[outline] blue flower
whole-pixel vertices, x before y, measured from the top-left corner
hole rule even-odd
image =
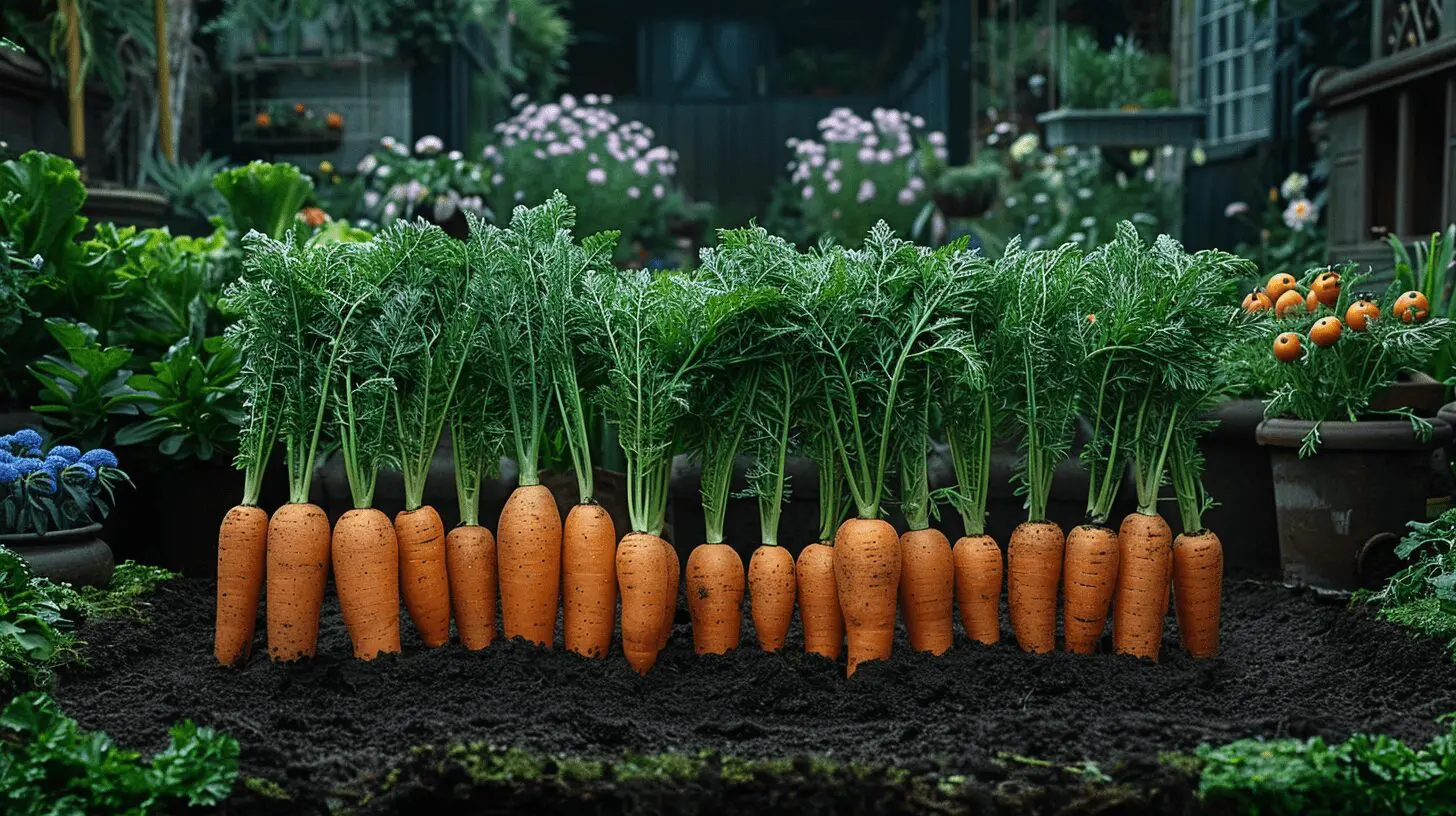
[[[118,466],[119,462],[116,456],[111,451],[98,448],[82,454],[79,460],[80,461],[97,468],[114,468]]]
[[[63,457],[51,453],[45,457],[44,463],[47,470],[56,470],[63,469],[71,464],[71,461]]]
[[[17,458],[11,463],[16,469],[19,474],[23,476],[42,470],[45,464],[40,460],[35,458]]]
[[[13,436],[8,434],[6,435],[0,435],[0,450],[9,451],[14,443]]]
[[[31,447],[24,452],[27,457],[36,458],[45,458],[41,448],[37,446],[38,447]]]
[[[39,448],[42,444],[42,437],[35,429],[27,428],[18,431],[13,434],[11,438],[14,444],[25,448]]]
[[[65,472],[69,474],[74,474],[84,481],[89,481],[93,480],[98,476],[95,468],[88,464],[83,462],[77,462],[67,468]]]
[[[0,462],[9,462],[16,458],[10,450],[2,444],[0,444]]]
[[[74,463],[78,461],[81,455],[81,451],[76,447],[68,445],[60,445],[52,448],[48,454],[48,458],[55,457],[59,457],[68,463]]]
[[[7,462],[0,462],[0,485],[12,483],[19,479],[21,474],[14,464]]]

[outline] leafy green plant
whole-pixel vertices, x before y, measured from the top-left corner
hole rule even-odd
[[[37,274],[43,264],[43,259],[38,263],[18,255],[10,241],[0,234],[0,340],[5,340],[14,335],[24,319],[36,315],[26,300],[28,293],[38,280]],[[6,351],[0,347],[0,356],[7,356]]]
[[[1456,273],[1453,269],[1453,254],[1456,250],[1456,224],[1452,224],[1444,233],[1434,233],[1428,243],[1415,243],[1416,255],[1414,261],[1398,238],[1391,236],[1386,237],[1395,257],[1395,289],[1421,291],[1428,298],[1432,315],[1456,320],[1456,299],[1453,295],[1453,289],[1456,285]],[[1456,375],[1456,350],[1451,343],[1445,343],[1422,369],[1442,382],[1450,383]]]
[[[455,150],[445,151],[443,142],[438,137],[426,135],[417,140],[412,151],[409,145],[387,136],[381,139],[380,146],[360,160],[356,168],[366,188],[361,196],[362,214],[381,223],[387,223],[396,218],[410,219],[420,214],[442,224],[448,222],[459,212],[473,213],[493,222],[496,214],[485,204],[491,190],[489,168]]]
[[[243,398],[239,388],[242,371],[241,355],[221,337],[211,337],[199,346],[187,337],[178,342],[158,361],[151,364],[152,373],[133,375],[127,383],[143,395],[137,404],[146,420],[123,427],[116,432],[116,444],[120,446],[156,444],[161,455],[176,460],[193,458],[210,462],[216,455],[232,455],[243,418]]]
[[[125,367],[134,353],[125,347],[102,347],[97,341],[96,332],[88,326],[53,318],[46,321],[46,329],[63,350],[65,356],[47,355],[31,365],[30,372],[40,384],[39,401],[32,409],[41,414],[44,424],[62,440],[70,440],[89,447],[100,445],[111,434],[113,418],[138,416],[141,412],[139,405],[150,397],[130,385],[132,371]]]
[[[37,684],[47,679],[51,662],[74,645],[71,622],[65,618],[63,609],[47,592],[48,582],[35,579],[25,562],[16,553],[0,545],[0,687],[19,681]]]
[[[963,165],[948,167],[936,175],[932,185],[935,194],[956,198],[968,198],[992,200],[996,197],[1002,180],[1005,175],[1005,168],[997,162],[984,161]]]
[[[10,436],[0,436],[0,503],[6,530],[16,533],[45,533],[71,529],[99,522],[109,513],[117,484],[130,483],[112,452],[98,448],[84,452],[72,445],[44,446],[38,431],[23,428]]]
[[[209,151],[191,162],[170,160],[160,155],[148,156],[143,159],[143,174],[166,195],[173,212],[206,221],[222,209],[223,201],[212,180],[229,164],[227,157],[213,157]]]
[[[1393,813],[1456,814],[1456,726],[1418,750],[1386,735],[1355,734],[1343,742],[1330,744],[1318,737],[1305,740],[1241,740],[1217,747],[1201,746],[1196,753],[1202,765],[1198,795],[1211,804],[1244,812],[1267,814],[1346,814]]]
[[[228,225],[241,237],[254,230],[275,241],[281,240],[295,221],[296,216],[313,189],[312,180],[291,164],[273,164],[255,161],[245,166],[232,168],[219,173],[212,182],[226,204]]]
[[[1371,598],[1381,617],[1427,636],[1445,639],[1456,650],[1456,510],[1447,510],[1434,520],[1427,522],[1414,521],[1396,549],[1396,554],[1409,562],[1390,579],[1382,589]]]
[[[146,762],[139,753],[116,746],[104,732],[84,732],[75,721],[65,715],[48,695],[31,691],[12,700],[0,716],[0,794],[9,814],[106,813],[138,816],[183,807],[204,807],[220,804],[230,793],[237,777],[239,749],[236,739],[186,720],[172,727],[167,747]]]
[[[46,274],[55,274],[58,265],[65,263],[73,250],[74,240],[87,223],[79,214],[86,192],[78,170],[71,161],[48,153],[30,151],[0,165],[0,231],[11,243],[15,254],[23,258],[41,257]]]
[[[1167,57],[1147,52],[1135,39],[1118,36],[1112,48],[1104,51],[1090,33],[1079,29],[1074,32],[1067,47],[1065,69],[1062,73],[1064,107],[1079,109],[1100,109],[1133,106],[1141,108],[1169,107],[1177,103],[1172,89],[1170,65]]]

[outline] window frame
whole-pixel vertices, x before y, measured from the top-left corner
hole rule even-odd
[[[1205,144],[1210,147],[1235,146],[1270,139],[1275,125],[1274,110],[1277,0],[1269,0],[1269,8],[1259,14],[1249,9],[1245,0],[1193,0],[1190,33],[1192,41],[1192,73],[1189,89],[1193,97],[1205,110],[1207,121]]]

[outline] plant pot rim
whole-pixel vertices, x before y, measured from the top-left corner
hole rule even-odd
[[[1445,404],[1438,410],[1437,417],[1445,421],[1449,424],[1456,425],[1456,400]]]
[[[1423,441],[1416,436],[1409,420],[1402,419],[1357,421],[1325,421],[1320,423],[1320,450],[1379,451],[1410,450],[1428,450],[1443,446],[1452,439],[1452,427],[1442,419],[1431,420],[1432,430],[1429,438]],[[1285,448],[1300,448],[1304,437],[1317,423],[1302,420],[1275,418],[1262,421],[1256,431],[1257,441],[1263,445]]]
[[[20,533],[0,534],[0,545],[19,544],[31,544],[64,543],[70,541],[97,537],[102,529],[102,523],[93,523],[86,526],[53,531],[45,533]]]

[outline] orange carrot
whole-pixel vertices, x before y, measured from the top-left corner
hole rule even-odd
[[[948,540],[944,534],[933,528],[908,531],[900,538],[902,565],[899,589],[900,601],[911,646],[915,650],[940,655],[949,649],[953,641],[952,612],[954,585],[953,554]]]
[[[1212,658],[1218,652],[1223,565],[1223,553],[1220,540],[1212,531],[1204,530],[1199,532],[1181,534],[1174,541],[1172,559],[1172,582],[1174,586],[1176,615],[1181,644],[1195,658]]]
[[[251,652],[255,630],[258,604],[263,582],[267,548],[268,514],[259,507],[239,504],[229,510],[219,528],[218,541],[218,571],[214,651],[216,659],[223,665],[235,666],[246,661]]]
[[[333,570],[342,616],[353,643],[355,658],[368,660],[384,653],[397,653],[401,650],[399,619],[399,562],[398,545],[393,527],[388,517],[377,509],[350,509],[341,516],[335,526],[332,545]]]
[[[675,547],[664,539],[660,539],[664,548],[666,589],[663,608],[663,617],[659,633],[658,652],[665,648],[671,636],[677,611],[681,572],[681,563]]]
[[[689,556],[686,567],[686,593],[691,620],[695,651],[699,654],[721,654],[738,647],[741,637],[742,604],[745,590],[744,566],[740,556],[731,546],[724,544],[703,544],[695,548]]]
[[[317,505],[289,503],[276,510],[268,524],[266,568],[268,649],[272,660],[290,661],[315,655],[321,609],[329,566],[330,533],[328,517]]]
[[[500,590],[503,630],[506,638],[521,637],[549,648],[554,642],[559,596],[563,531],[559,509],[549,489],[542,485],[520,485],[512,492],[501,513],[497,529]]]
[[[891,525],[880,519],[852,518],[844,522],[836,533],[834,560],[835,579],[846,629],[848,653],[847,675],[853,675],[861,662],[888,659],[892,652],[896,610],[896,598],[900,579],[901,557],[899,538]]]
[[[953,552],[956,598],[963,627],[970,638],[984,644],[994,644],[999,641],[1000,633],[999,611],[1004,569],[1002,551],[989,535],[964,536],[956,542]]]
[[[668,590],[666,583],[667,566],[666,543],[655,535],[634,532],[624,537],[618,546],[616,556],[616,571],[621,601],[621,620],[623,652],[629,665],[640,674],[645,674],[654,664],[660,648],[663,611]]]
[[[1065,646],[1068,651],[1080,654],[1094,653],[1106,626],[1109,605],[1112,600],[1118,574],[1119,550],[1118,535],[1112,530],[1102,525],[1084,524],[1075,527],[1067,537],[1063,572],[1064,578],[1064,604],[1063,623]]]
[[[1119,530],[1120,563],[1114,605],[1113,642],[1115,652],[1158,660],[1168,600],[1172,561],[1172,538],[1169,526],[1161,516],[1134,512],[1125,518]]]
[[[1020,647],[1025,651],[1036,653],[1052,652],[1055,646],[1056,611],[1064,548],[1064,536],[1059,526],[1048,521],[1022,523],[1015,528],[1008,544],[1008,604],[1013,632]]]
[[[615,564],[616,534],[614,524],[608,512],[599,504],[580,504],[571,508],[564,523],[562,543],[563,622],[565,648],[587,657],[605,658],[610,648],[616,613],[616,587]]]
[[[751,557],[748,572],[750,608],[759,647],[765,651],[774,652],[782,648],[791,622],[795,598],[795,567],[793,558],[786,549],[775,545],[764,545],[757,548]]]
[[[461,525],[451,530],[446,539],[445,553],[452,612],[462,645],[469,650],[484,649],[493,641],[496,631],[497,578],[497,557],[495,540],[488,528],[472,525]]]
[[[449,641],[450,617],[449,579],[447,572],[445,538],[442,521],[433,507],[426,505],[416,510],[399,512],[395,518],[395,531],[398,542],[400,563],[400,583],[409,615],[425,644],[431,648],[442,646]]]
[[[844,641],[844,625],[838,598],[834,569],[834,549],[831,541],[807,545],[801,552],[796,564],[797,580],[797,592],[805,651],[835,660],[839,657]]]

